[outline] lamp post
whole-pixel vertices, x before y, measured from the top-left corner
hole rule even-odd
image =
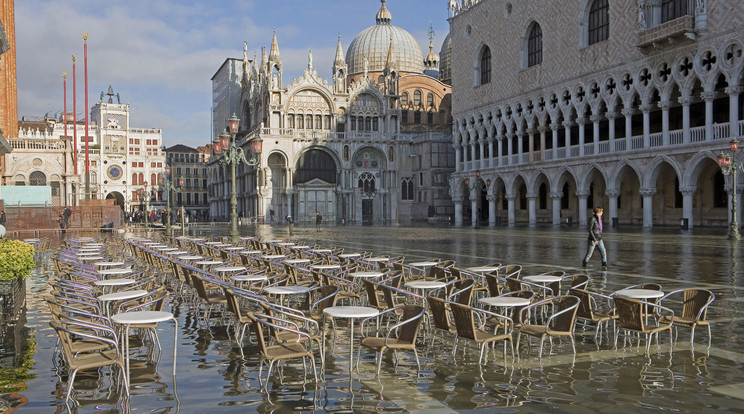
[[[148,187],[148,182],[144,180],[144,188],[137,189],[137,193],[139,196],[140,200],[145,202],[145,227],[147,230],[149,218],[149,203],[151,196],[151,194],[147,187]]]
[[[730,228],[729,239],[734,240],[740,240],[737,217],[737,170],[741,170],[744,171],[744,166],[741,162],[736,160],[736,153],[740,142],[736,139],[735,139],[730,142],[730,153],[726,153],[726,151],[722,151],[718,157],[718,163],[724,175],[732,175],[732,197],[731,208],[732,218]]]
[[[159,183],[161,187],[165,190],[166,194],[166,216],[165,225],[167,234],[170,235],[171,233],[171,221],[172,217],[171,206],[171,196],[172,192],[180,190],[184,185],[184,179],[179,177],[177,184],[178,185],[174,185],[171,179],[171,174],[172,170],[170,166],[166,163],[165,173],[165,177],[159,179]]]
[[[228,120],[228,129],[229,133],[225,132],[221,133],[217,139],[213,142],[216,155],[221,153],[220,162],[230,166],[231,187],[230,192],[230,237],[235,244],[239,237],[238,227],[236,171],[236,165],[241,162],[251,166],[260,165],[260,156],[262,149],[262,139],[258,137],[251,139],[253,156],[250,160],[246,159],[243,149],[237,145],[236,140],[240,120],[234,113]]]

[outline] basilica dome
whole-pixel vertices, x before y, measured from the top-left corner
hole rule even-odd
[[[447,83],[451,80],[451,34],[448,33],[442,45],[439,55],[440,60],[439,63],[439,77],[442,82]]]
[[[361,32],[351,43],[347,51],[346,60],[350,74],[364,73],[365,67],[364,59],[367,58],[367,71],[372,72],[382,72],[385,68],[389,50],[392,44],[392,52],[391,60],[399,72],[408,72],[423,73],[423,57],[420,46],[413,36],[405,30],[391,24],[391,15],[385,5],[385,0],[381,0],[382,6],[376,17],[376,25],[370,27]]]

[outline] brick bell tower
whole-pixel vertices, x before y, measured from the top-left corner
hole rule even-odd
[[[16,61],[15,24],[14,0],[0,0],[0,19],[5,38],[0,40],[0,125],[3,135],[6,139],[17,136],[18,132],[17,82]],[[5,155],[0,158],[0,180],[4,181],[5,167]],[[0,39],[4,36],[0,33]]]

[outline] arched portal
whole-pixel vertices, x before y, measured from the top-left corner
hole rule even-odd
[[[303,154],[297,162],[293,180],[296,191],[293,195],[294,199],[291,203],[294,211],[286,214],[292,214],[296,221],[310,221],[314,219],[317,210],[322,216],[335,219],[336,213],[334,208],[335,200],[335,190],[338,179],[337,161],[331,153],[318,148],[312,148]]]
[[[115,191],[106,195],[105,199],[112,199],[114,200],[114,204],[120,206],[120,207],[123,211],[125,207],[125,201],[124,196],[120,193]]]

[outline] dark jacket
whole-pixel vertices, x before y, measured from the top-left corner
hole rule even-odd
[[[595,213],[590,219],[588,225],[587,224],[588,230],[588,240],[593,241],[598,241],[602,240],[602,236],[599,230],[599,218]]]
[[[6,221],[6,216],[4,212],[3,211],[0,215],[0,225],[5,225]]]

